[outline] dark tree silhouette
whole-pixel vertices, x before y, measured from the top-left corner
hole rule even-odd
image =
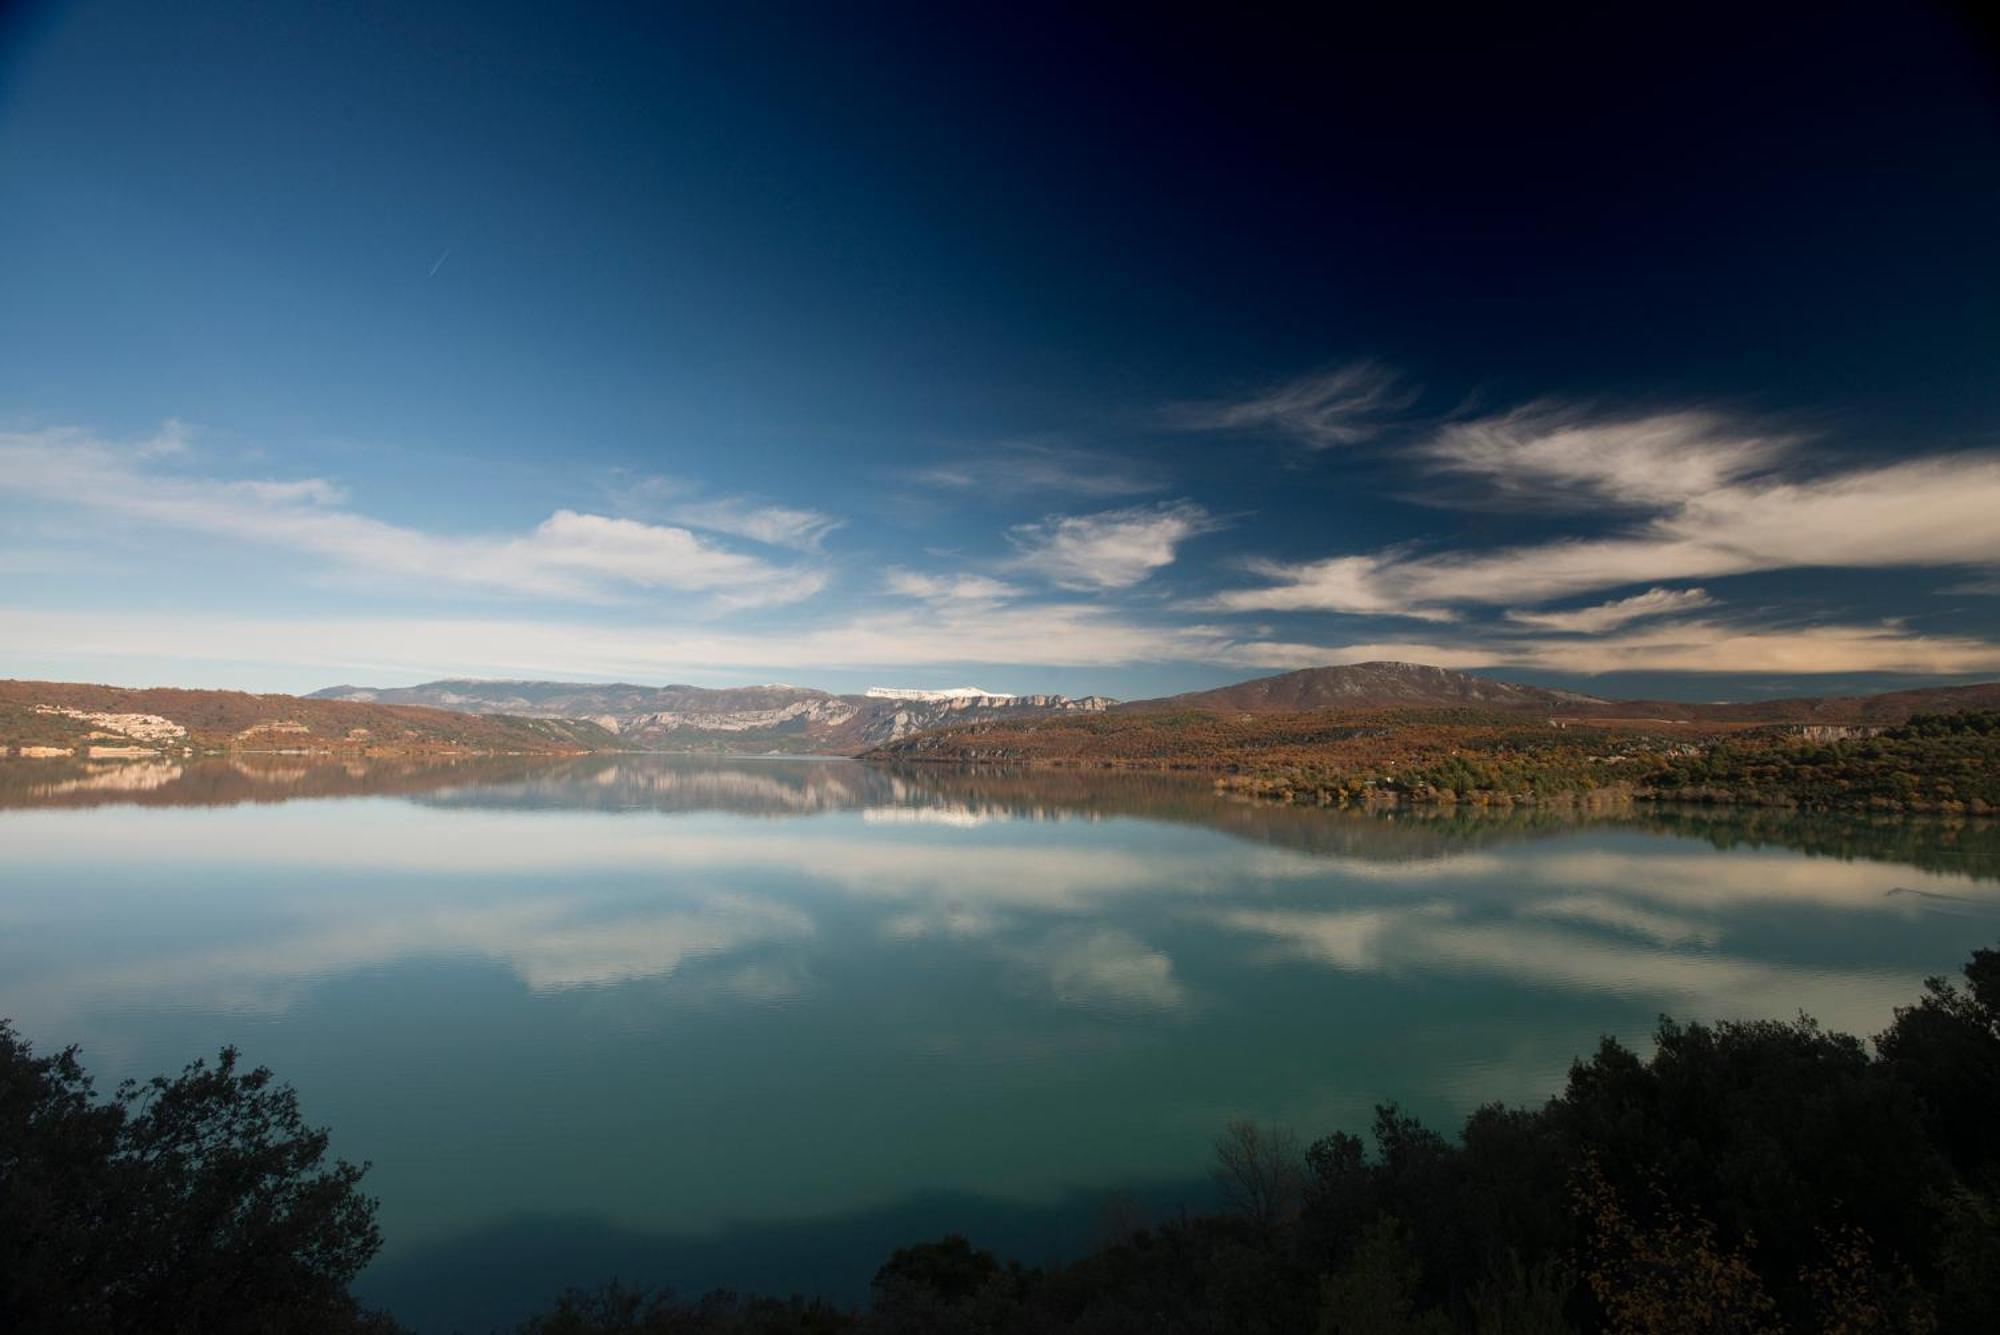
[[[1273,1227],[1294,1217],[1299,1209],[1303,1187],[1302,1157],[1296,1136],[1280,1126],[1261,1126],[1247,1118],[1232,1119],[1214,1142],[1214,1181],[1227,1208],[1259,1226]]]
[[[73,1048],[40,1058],[6,1023],[0,1023],[0,1330],[307,1335],[394,1327],[357,1309],[346,1287],[381,1245],[372,1201],[358,1190],[364,1169],[340,1160],[327,1164],[327,1134],[304,1123],[295,1092],[262,1068],[240,1073],[236,1050],[225,1047],[213,1066],[198,1060],[176,1077],[124,1083],[109,1100],[100,1101]]]
[[[693,1301],[617,1286],[570,1293],[521,1328],[525,1335],[1041,1335],[1293,1335],[1314,1330],[1351,1335],[1667,1335],[1710,1330],[1796,1335],[1985,1335],[2000,1300],[2000,950],[1975,953],[1960,987],[1937,979],[1873,1044],[1799,1021],[1660,1025],[1650,1056],[1607,1039],[1540,1108],[1482,1107],[1449,1139],[1389,1105],[1378,1110],[1371,1141],[1337,1132],[1300,1154],[1288,1136],[1237,1122],[1217,1142],[1226,1211],[1119,1227],[1110,1241],[1068,1265],[1035,1270],[1004,1262],[957,1234],[897,1251],[879,1270],[868,1308],[712,1294]],[[234,1052],[98,1100],[72,1049],[42,1058],[0,1024],[0,1331],[318,1334],[395,1329],[356,1308],[346,1287],[379,1244],[358,1167],[327,1159],[327,1137],[302,1122],[295,1095],[262,1070],[239,1073]]]

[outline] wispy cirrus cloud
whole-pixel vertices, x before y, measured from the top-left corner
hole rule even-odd
[[[1778,464],[1797,442],[1795,437],[1761,432],[1713,412],[1685,411],[1621,418],[1592,416],[1583,407],[1542,401],[1496,416],[1448,424],[1419,450],[1437,471],[1471,476],[1490,486],[1493,499],[1531,507],[1601,507],[1607,503],[1649,509],[1685,503],[1706,493],[1733,486]]]
[[[1083,515],[1057,516],[1011,528],[1007,537],[1017,552],[1009,566],[1039,575],[1059,588],[1076,591],[1109,590],[1131,587],[1174,561],[1180,543],[1220,526],[1204,508],[1186,500],[1150,506],[1138,506]]]
[[[1005,530],[1011,553],[977,570],[888,566],[880,590],[906,602],[871,600],[858,610],[793,612],[786,623],[729,634],[701,618],[706,609],[799,601],[826,583],[819,562],[726,542],[717,534],[809,547],[827,530],[817,512],[661,491],[647,514],[681,503],[705,505],[710,527],[562,508],[527,530],[478,535],[436,533],[371,517],[331,479],[198,476],[199,451],[111,445],[81,432],[0,433],[0,492],[31,498],[52,523],[117,516],[135,528],[193,532],[301,556],[315,573],[368,575],[405,591],[474,590],[595,604],[666,591],[701,595],[642,627],[564,620],[150,616],[129,607],[107,616],[0,609],[0,637],[15,663],[312,664],[315,674],[739,676],[773,670],[1005,666],[1102,667],[1174,662],[1270,670],[1391,657],[1455,667],[1567,672],[1978,674],[2000,670],[2000,648],[1971,632],[1923,635],[1906,624],[1852,616],[1835,623],[1716,616],[1707,589],[1668,583],[1808,565],[2000,568],[2000,453],[1942,455],[1812,475],[1792,450],[1711,415],[1652,415],[1630,431],[1570,414],[1545,413],[1555,444],[1510,413],[1427,454],[1457,450],[1458,472],[1507,499],[1545,485],[1566,504],[1611,507],[1596,536],[1430,553],[1407,545],[1305,561],[1248,563],[1262,583],[1191,602],[1100,596],[1173,585],[1157,576],[1185,561],[1185,543],[1220,526],[1213,512],[1189,499],[1056,515]],[[1199,612],[1339,612],[1428,623],[1415,638],[1385,640],[1378,628],[1344,638],[1294,626],[1253,628]]]
[[[808,553],[818,553],[829,535],[844,526],[844,520],[817,510],[782,505],[744,496],[704,496],[699,485],[669,476],[616,474],[606,490],[613,507],[623,517],[666,522]]]
[[[1186,431],[1264,431],[1287,437],[1316,450],[1353,444],[1375,438],[1416,401],[1419,394],[1392,371],[1375,362],[1361,361],[1277,384],[1242,398],[1178,404],[1167,410],[1169,424]]]
[[[738,498],[722,498],[688,503],[671,508],[666,517],[678,523],[706,531],[746,538],[760,543],[808,552],[819,552],[827,536],[844,525],[843,520],[817,511],[751,502]]]
[[[1805,675],[1873,672],[1950,676],[2000,672],[2000,645],[1969,635],[1921,635],[1893,623],[1786,627],[1686,621],[1584,638],[1530,638],[1507,634],[1431,640],[1307,643],[1246,636],[1222,626],[1151,621],[1079,601],[995,605],[958,602],[864,613],[807,625],[735,630],[701,620],[632,627],[567,620],[446,617],[288,616],[128,613],[114,619],[91,613],[0,606],[0,640],[17,666],[86,660],[108,674],[139,663],[147,677],[201,684],[217,664],[256,665],[333,680],[364,677],[414,679],[475,675],[539,678],[742,679],[766,672],[1012,667],[1114,668],[1143,663],[1195,663],[1267,671],[1382,660],[1413,661],[1460,669],[1526,668],[1583,675],[1622,671]]]
[[[1189,609],[1222,611],[1335,612],[1353,615],[1388,616],[1431,622],[1457,621],[1458,613],[1446,607],[1418,601],[1386,575],[1399,558],[1391,554],[1342,556],[1298,564],[1255,559],[1244,562],[1243,569],[1270,582],[1253,589],[1230,590],[1188,603]]]
[[[71,430],[0,434],[0,491],[133,521],[281,550],[323,560],[331,570],[397,578],[420,587],[474,588],[515,595],[594,601],[642,590],[707,593],[722,607],[795,602],[820,590],[826,575],[810,567],[778,565],[713,543],[684,528],[560,508],[527,532],[489,536],[442,535],[376,519],[349,508],[345,491],[327,479],[233,480],[163,471],[152,464],[158,451],[126,448]]]
[[[888,610],[775,628],[733,629],[711,621],[672,622],[635,628],[567,618],[172,615],[133,612],[111,621],[101,615],[0,607],[0,638],[15,663],[79,656],[110,664],[141,659],[189,663],[193,682],[213,664],[289,664],[324,676],[433,677],[485,675],[552,678],[640,676],[647,679],[734,678],[770,671],[999,666],[1109,667],[1136,663],[1221,661],[1235,639],[1211,626],[1165,624],[1126,617],[1093,602],[1075,601],[998,606],[954,604]]]
[[[1516,624],[1564,633],[1592,634],[1610,630],[1639,620],[1680,614],[1713,606],[1714,600],[1702,588],[1674,589],[1656,587],[1643,593],[1585,608],[1539,612],[1511,610],[1505,619]]]
[[[894,594],[940,605],[956,604],[965,605],[992,604],[1017,598],[1024,592],[1020,587],[982,574],[963,572],[941,575],[897,567],[885,572],[885,589]]]
[[[1267,583],[1216,595],[1201,606],[1222,611],[1384,611],[1421,616],[1456,606],[1538,603],[1623,586],[1791,569],[1991,566],[2000,558],[2000,452],[1936,455],[1815,476],[1798,476],[1797,460],[1781,442],[1719,424],[1712,415],[1686,414],[1586,425],[1569,415],[1543,413],[1537,420],[1552,424],[1544,434],[1523,430],[1516,415],[1450,429],[1428,452],[1459,470],[1484,475],[1499,495],[1635,508],[1642,512],[1596,536],[1415,556],[1408,547],[1292,563],[1264,562],[1251,566]]]
[[[1094,500],[1138,496],[1161,492],[1169,483],[1160,468],[1109,452],[1028,441],[997,444],[905,475],[909,481],[938,491],[1013,499],[1031,495],[1054,494]]]
[[[1916,675],[1973,675],[2000,671],[2000,644],[1971,635],[1925,635],[1894,622],[1797,626],[1733,624],[1711,620],[1692,619],[1585,638],[1542,639],[1493,635],[1434,641],[1381,641],[1339,644],[1285,643],[1264,639],[1239,641],[1224,648],[1219,660],[1243,665],[1285,669],[1383,660],[1417,662],[1454,669],[1531,669],[1590,676],[1626,671],[1801,675],[1884,673]]]

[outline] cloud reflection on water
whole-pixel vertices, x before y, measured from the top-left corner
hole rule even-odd
[[[1148,776],[898,773],[845,763],[627,758],[431,767],[199,766],[158,787],[64,789],[29,798],[1,774],[0,1008],[39,1041],[77,1041],[119,1075],[169,1067],[214,1042],[235,1040],[297,1082],[358,1158],[372,1158],[396,1246],[435,1244],[526,1210],[571,1210],[658,1232],[838,1213],[945,1187],[1016,1201],[1199,1172],[1215,1126],[1239,1112],[1292,1121],[1307,1133],[1362,1125],[1382,1097],[1446,1119],[1482,1100],[1540,1098],[1602,1031],[1642,1039],[1655,1013],[1788,1015],[1802,1008],[1864,1033],[1989,934],[2000,899],[1985,831],[1658,813],[1607,824],[1411,813],[1389,818],[1231,803],[1199,783]]]
[[[184,811],[22,811],[7,817],[9,855],[18,867],[170,868],[220,918],[209,935],[107,960],[17,961],[0,998],[21,1014],[86,1009],[111,999],[170,998],[179,1006],[282,1011],[316,980],[418,958],[471,957],[500,962],[531,992],[669,978],[693,960],[752,965],[773,950],[794,957],[779,996],[809,989],[798,963],[835,920],[916,955],[946,940],[984,955],[1058,1005],[1136,1014],[1185,1008],[1203,988],[1176,965],[1171,940],[1190,920],[1268,944],[1239,954],[1238,971],[1284,956],[1377,975],[1474,970],[1526,984],[1746,1013],[1818,1007],[1830,1018],[1881,1014],[1909,990],[1901,970],[1803,968],[1746,954],[1731,942],[1733,917],[1769,907],[1910,919],[1944,901],[2000,906],[1992,888],[1967,875],[1763,849],[1728,854],[1659,838],[1527,839],[1455,852],[1451,843],[1419,846],[1387,824],[1376,849],[1361,841],[1331,853],[1217,840],[1186,824],[1127,823],[1105,836],[1005,818],[1004,806],[927,805],[920,784],[859,766],[650,761],[619,764],[494,790],[454,788],[421,802],[310,803]],[[19,930],[86,929],[65,914],[147,912],[116,876],[111,886],[70,888],[60,900],[0,898],[0,914]],[[704,812],[715,801],[817,816],[777,826]],[[665,820],[628,809],[629,798],[663,793],[694,802],[697,811]],[[559,805],[564,792],[584,792],[583,811]],[[591,795],[617,794],[608,811]]]

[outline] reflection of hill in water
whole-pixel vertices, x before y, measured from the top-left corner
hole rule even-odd
[[[910,804],[908,781],[879,768],[847,762],[804,759],[747,759],[685,755],[598,755],[537,767],[534,772],[512,781],[441,793],[425,799],[427,804],[488,809],[650,811],[672,813],[711,811],[757,816],[784,817]]]
[[[512,782],[550,763],[543,757],[485,757],[456,760],[384,759],[329,760],[312,756],[244,754],[226,758],[115,760],[48,759],[0,761],[0,808],[116,806],[222,806],[319,798],[432,793],[455,786]]]
[[[2000,821],[1989,819],[1955,820],[1841,813],[1816,813],[1757,808],[1640,807],[1617,822],[1635,829],[1703,840],[1720,850],[1769,847],[1840,859],[1900,863],[1924,869],[2000,880]]]
[[[994,822],[1135,819],[1204,826],[1246,840],[1315,854],[1387,860],[1421,860],[1573,828],[1575,822],[1523,813],[1445,825],[1428,820],[1276,805],[1217,795],[1209,778],[1124,771],[1015,771],[928,765],[896,768],[834,760],[753,759],[645,755],[585,757],[541,768],[520,780],[454,789],[421,798],[426,804],[483,809],[710,811],[777,818],[849,811],[886,823],[904,818],[967,825]]]
[[[1215,794],[1207,779],[1123,772],[950,770],[923,766],[910,777],[943,797],[971,806],[987,802],[1019,816],[1125,817],[1200,824],[1237,838],[1321,856],[1344,856],[1380,861],[1417,861],[1571,833],[1585,827],[1700,839],[1721,850],[1772,848],[1849,860],[1889,862],[2000,880],[2000,822],[1801,812],[1766,808],[1633,806],[1608,810],[1540,808],[1403,807],[1375,812],[1273,804]]]
[[[597,755],[558,760],[530,757],[437,760],[316,761],[309,757],[270,755],[219,759],[110,762],[51,760],[0,762],[0,807],[223,805],[356,796],[403,796],[435,806],[479,809],[716,812],[782,819],[851,811],[884,821],[906,819],[970,825],[990,822],[1135,819],[1204,826],[1238,839],[1314,855],[1385,861],[1419,861],[1570,833],[1584,826],[1703,840],[1719,849],[1777,848],[1848,860],[1887,862],[2000,879],[2000,822],[1821,814],[1758,808],[1664,808],[1643,805],[1616,811],[1409,807],[1371,813],[1269,804],[1216,794],[1206,778],[1168,774],[1067,770],[1016,771],[932,766],[893,768],[847,761],[652,755]]]

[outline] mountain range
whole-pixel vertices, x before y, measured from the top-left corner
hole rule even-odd
[[[1104,697],[988,694],[970,687],[936,691],[878,687],[859,695],[839,695],[817,689],[779,684],[707,689],[681,683],[654,688],[640,685],[449,679],[403,688],[331,687],[312,694],[311,699],[427,707],[530,718],[585,720],[617,735],[621,743],[631,748],[853,754],[944,725],[1008,721],[1046,715],[1103,712],[1117,703]]]
[[[879,686],[854,696],[780,683],[732,688],[449,679],[403,688],[332,687],[314,694],[313,699],[419,706],[484,714],[587,721],[614,734],[629,748],[851,754],[893,745],[934,730],[1026,723],[1035,719],[1171,711],[1253,714],[1445,709],[1599,720],[1853,725],[1893,725],[1917,713],[2000,707],[2000,684],[1929,688],[1858,697],[1793,697],[1761,702],[1701,704],[1676,701],[1609,699],[1573,691],[1511,683],[1423,664],[1374,662],[1299,670],[1178,696],[1125,703],[1098,697],[990,694],[970,686],[936,691]]]
[[[1206,771],[1247,796],[1313,804],[1412,800],[1483,804],[1642,800],[1743,802],[1828,808],[1981,812],[2000,804],[2000,684],[1932,688],[1862,697],[1808,697],[1726,704],[1620,700],[1485,679],[1418,664],[1370,663],[1294,672],[1216,690],[1127,705],[1095,718],[1044,717],[933,729],[865,753],[870,760],[1006,767]],[[1919,714],[1965,716],[1906,732],[1893,728]]]
[[[2000,709],[2000,683],[1914,689],[1869,696],[1797,697],[1734,704],[1608,699],[1571,691],[1504,682],[1417,663],[1368,663],[1301,670],[1168,698],[1121,703],[1097,696],[1003,695],[969,687],[940,690],[882,687],[854,696],[783,684],[730,688],[454,679],[398,688],[331,687],[307,697],[0,680],[0,749],[84,754],[95,749],[256,751],[298,749],[403,753],[551,753],[617,750],[685,750],[761,754],[947,753],[960,743],[989,750],[998,731],[1074,726],[1101,730],[1148,718],[1366,714],[1383,710],[1458,711],[1584,722],[1865,727],[1898,724],[1915,714]]]

